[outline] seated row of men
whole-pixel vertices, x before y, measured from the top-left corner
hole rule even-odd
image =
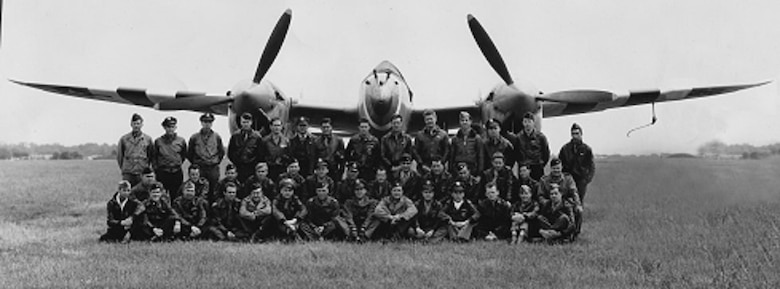
[[[190,168],[191,180],[184,183],[179,195],[167,192],[155,181],[153,172],[145,172],[143,182],[131,189],[127,181],[120,182],[117,192],[108,204],[108,232],[100,238],[105,241],[158,240],[207,238],[215,240],[246,240],[255,241],[272,239],[295,240],[347,239],[356,241],[386,238],[409,238],[438,242],[444,239],[464,241],[474,238],[487,240],[508,239],[514,243],[525,240],[570,240],[579,233],[581,221],[581,207],[573,180],[560,172],[560,161],[553,159],[551,173],[539,183],[520,184],[516,195],[506,188],[497,170],[493,175],[486,173],[478,181],[468,173],[468,167],[464,165],[458,169],[466,175],[453,178],[421,178],[419,184],[409,184],[414,172],[402,168],[392,182],[387,181],[381,168],[377,171],[378,178],[369,185],[357,177],[359,173],[355,166],[349,166],[345,180],[337,185],[327,175],[327,163],[319,162],[316,175],[305,179],[297,174],[296,162],[292,160],[277,186],[267,176],[267,166],[261,163],[256,166],[256,174],[242,186],[235,177],[235,168],[228,167],[224,179],[217,184],[214,195],[210,195],[197,176],[197,168]],[[494,169],[499,169],[502,156],[498,152],[494,157]],[[436,171],[441,162],[433,161],[431,173]],[[474,192],[484,192],[476,197]]]

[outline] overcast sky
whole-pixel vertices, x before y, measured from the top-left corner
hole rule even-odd
[[[778,1],[575,1],[228,1],[22,1],[6,0],[3,7],[2,46],[0,50],[0,77],[25,81],[113,89],[120,86],[173,94],[177,89],[222,94],[240,80],[252,78],[262,50],[274,24],[285,9],[292,8],[293,16],[286,42],[266,77],[287,95],[308,103],[335,106],[355,106],[360,82],[382,59],[392,61],[402,71],[415,95],[415,107],[433,107],[472,103],[501,81],[482,56],[469,31],[465,16],[471,12],[483,25],[496,44],[516,82],[533,85],[545,92],[582,88],[622,91],[752,83],[775,79],[780,73],[780,26],[777,21]],[[702,99],[657,104],[658,124],[625,137],[627,130],[650,122],[652,108],[648,105],[543,120],[543,129],[555,153],[569,139],[569,126],[575,121],[583,127],[585,140],[599,153],[695,152],[698,146],[710,140],[761,145],[780,141],[780,93],[774,84],[741,92]],[[199,128],[197,112],[160,112],[147,108],[87,100],[47,93],[0,80],[0,143],[23,142],[77,144],[89,142],[112,143],[129,130],[130,115],[135,111],[146,118],[144,131],[156,138],[163,133],[160,122],[168,114],[179,118],[179,134],[187,137]],[[228,140],[227,118],[219,117],[214,128]]]

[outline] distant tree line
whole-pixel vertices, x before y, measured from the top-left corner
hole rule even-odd
[[[116,144],[105,144],[89,143],[72,146],[66,146],[59,144],[44,144],[22,143],[16,144],[0,144],[0,160],[13,158],[17,159],[22,158],[37,158],[43,156],[52,159],[62,160],[71,159],[81,159],[89,157],[95,159],[112,159],[116,157],[117,152],[117,148]]]
[[[737,156],[743,159],[759,159],[774,155],[780,155],[780,143],[778,143],[762,146],[755,146],[747,144],[726,144],[721,141],[715,140],[706,143],[698,148],[698,154],[703,157],[712,156],[718,157],[719,156]]]

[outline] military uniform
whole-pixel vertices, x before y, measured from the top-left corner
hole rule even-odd
[[[201,171],[200,175],[204,177],[212,184],[218,182],[220,178],[220,172],[219,167],[225,155],[225,150],[222,138],[219,134],[210,129],[203,129],[189,137],[188,150],[188,159],[191,164],[197,164]],[[210,188],[210,194],[218,189],[216,188]]]
[[[230,160],[236,167],[238,174],[238,179],[243,182],[254,173],[255,165],[263,159],[266,153],[263,149],[263,140],[259,132],[252,130],[246,130],[240,129],[233,133],[230,140],[228,148],[228,156]]]
[[[574,225],[574,234],[577,235],[580,233],[582,221],[582,217],[581,213],[577,208],[582,206],[574,179],[567,173],[563,173],[559,176],[546,175],[541,178],[537,195],[540,205],[545,206],[550,202],[549,194],[553,184],[558,184],[560,192],[562,196],[562,203],[567,207],[567,211],[571,214],[569,219]]]
[[[308,240],[319,240],[320,238],[331,239],[339,239],[349,234],[348,227],[345,221],[340,215],[340,206],[338,202],[335,198],[328,196],[324,200],[316,196],[309,199],[306,204],[307,213],[305,220],[301,225],[301,231]],[[316,227],[321,227],[324,229],[320,232],[317,232]]]
[[[541,230],[552,230],[560,234],[559,236],[547,241],[568,240],[576,229],[571,219],[572,213],[571,209],[562,203],[564,202],[556,203],[550,202],[542,206],[537,217],[539,228]]]
[[[257,240],[269,237],[271,233],[271,229],[273,209],[273,204],[270,199],[263,195],[257,201],[250,196],[245,198],[241,201],[241,205],[239,212],[242,228],[242,235],[247,236],[251,236],[253,240]]]
[[[173,230],[175,222],[179,220],[178,214],[174,211],[169,203],[160,199],[158,202],[149,198],[142,202],[145,210],[143,226],[140,231],[139,238],[146,240],[150,239],[154,241],[159,239],[159,241],[172,239],[174,236]],[[163,230],[163,234],[161,237],[157,237],[153,232],[153,228],[158,228]]]
[[[344,142],[342,138],[335,136],[322,134],[315,140],[316,156],[321,159],[326,161],[328,165],[328,175],[332,180],[337,181],[341,180],[344,172],[346,152]]]
[[[456,204],[453,199],[449,199],[444,203],[442,211],[447,224],[448,239],[455,241],[465,241],[471,239],[472,231],[477,221],[480,217],[479,212],[473,204],[469,200],[465,199],[459,204]],[[463,227],[459,228],[451,224],[451,222],[463,222],[468,220],[468,224]]]
[[[179,220],[181,224],[181,230],[178,237],[184,239],[189,239],[193,230],[192,228],[196,227],[202,231],[200,232],[205,232],[206,228],[205,227],[207,220],[207,209],[209,206],[203,198],[196,196],[190,199],[183,196],[180,196],[172,201],[172,207],[179,217]]]
[[[276,229],[277,236],[287,241],[298,240],[301,238],[300,226],[307,214],[306,206],[300,201],[298,197],[294,195],[289,198],[285,198],[280,195],[273,201],[273,208],[272,212],[275,223],[274,229]],[[288,226],[283,223],[294,219],[298,222],[292,226]]]
[[[393,238],[402,238],[407,236],[409,227],[412,219],[417,213],[417,209],[411,199],[404,196],[398,199],[389,196],[382,199],[377,205],[374,211],[373,217],[365,231],[365,236],[370,239],[380,238],[386,236]],[[400,219],[394,223],[391,222],[391,215],[400,216]]]
[[[444,171],[440,174],[436,175],[432,172],[425,174],[422,178],[422,182],[431,181],[433,187],[434,195],[434,199],[438,201],[442,201],[449,197],[452,178],[451,173]],[[421,192],[417,192],[417,193],[410,197],[415,201],[422,200]]]
[[[116,192],[113,197],[107,203],[107,232],[100,237],[99,241],[122,241],[129,232],[131,239],[137,239],[139,225],[143,222],[143,214],[145,209],[143,205],[138,201],[129,197],[121,201]],[[133,223],[129,229],[122,225],[121,222],[130,217]]]
[[[153,183],[147,183],[141,182],[133,187],[131,190],[131,198],[143,203],[144,201],[148,199],[152,188],[156,185],[162,186],[162,184],[156,181],[151,182]],[[170,198],[167,192],[163,192],[163,196],[162,199],[169,203],[170,202]]]
[[[304,189],[305,187],[303,198],[308,200],[309,199],[316,196],[316,189],[319,183],[325,182],[324,183],[328,184],[328,192],[335,192],[336,188],[335,182],[327,175],[320,179],[317,175],[312,175],[307,177],[304,183]],[[333,193],[330,194],[333,195]]]
[[[208,227],[207,229],[209,234],[212,239],[220,241],[227,240],[228,238],[228,232],[233,233],[236,239],[244,239],[248,236],[242,226],[240,216],[241,200],[237,199],[228,200],[224,198],[220,198],[216,202],[212,203],[209,215]]]
[[[131,132],[121,137],[118,144],[117,153],[117,160],[124,180],[128,180],[133,187],[140,182],[140,177],[143,170],[150,167],[150,161],[152,160],[154,145],[152,139],[149,135],[139,132],[135,133]]]
[[[380,182],[377,179],[368,183],[367,188],[369,197],[376,200],[379,200],[390,195],[391,187],[391,183],[387,180]]]
[[[357,179],[345,179],[336,185],[336,190],[332,194],[340,203],[344,203],[345,201],[354,197],[354,190]]]
[[[346,157],[348,162],[355,162],[359,171],[359,178],[369,181],[373,180],[377,169],[381,166],[381,150],[379,140],[372,135],[363,135],[359,134],[352,137],[347,145],[346,152]]]
[[[477,205],[477,209],[479,212],[479,218],[477,219],[477,223],[474,229],[474,238],[483,238],[489,235],[490,232],[500,239],[507,239],[510,235],[511,220],[510,217],[511,204],[500,197],[494,200],[486,199],[481,200]]]
[[[517,135],[517,144],[515,147],[515,154],[518,158],[518,162],[528,164],[531,171],[531,177],[536,180],[539,180],[544,174],[544,168],[549,160],[550,156],[549,144],[545,135],[541,132],[535,130],[530,133],[522,131]]]
[[[343,206],[342,215],[354,237],[357,232],[365,232],[365,228],[367,228],[372,218],[370,218],[373,214],[378,203],[377,199],[370,198],[367,196],[362,197],[364,198],[358,199],[353,197],[346,201]]]
[[[306,177],[312,174],[317,160],[316,146],[315,141],[316,141],[314,136],[307,132],[308,133],[302,134],[295,133],[295,136],[290,139],[290,144],[288,150],[289,155],[299,161],[300,167],[300,174]]]
[[[499,191],[499,197],[511,202],[515,201],[514,196],[517,196],[519,187],[517,185],[518,181],[511,169],[505,165],[503,168],[499,169],[492,168],[485,171],[481,180],[480,189],[480,193],[477,199],[481,200],[485,198],[485,185],[491,182],[495,182]]]
[[[382,137],[381,142],[381,151],[382,163],[389,172],[394,167],[400,165],[402,154],[408,154],[411,156],[413,152],[412,147],[412,138],[408,134],[401,132],[391,132]]]
[[[510,141],[504,137],[499,135],[498,137],[494,138],[488,136],[484,138],[483,147],[485,151],[485,156],[493,156],[497,152],[501,152],[505,157],[505,165],[509,167],[509,168],[513,168],[516,160],[514,156],[514,147]],[[491,167],[491,163],[492,159],[486,157],[484,163],[484,167],[487,168]]]
[[[431,242],[437,243],[443,240],[447,235],[447,217],[443,211],[443,204],[436,200],[426,201],[422,199],[415,202],[415,206],[418,211],[417,215],[415,216],[409,229],[410,235],[417,239],[426,239]],[[419,229],[425,233],[421,234],[415,229]],[[429,237],[424,234],[430,234]]]
[[[482,172],[484,167],[484,151],[482,138],[474,129],[470,129],[466,134],[462,128],[451,141],[450,162],[451,170],[455,173],[456,165],[457,164],[462,162],[467,164],[470,170],[476,172]]]
[[[405,171],[402,169],[396,171],[392,179],[393,182],[397,182],[401,183],[403,190],[405,196],[410,197],[419,195],[419,192],[421,188],[422,176],[417,172],[413,170]]]
[[[581,201],[584,201],[584,197],[587,191],[587,186],[592,180],[595,174],[595,166],[594,157],[591,148],[586,144],[580,141],[572,140],[561,148],[559,155],[559,158],[563,166],[563,172],[571,174],[576,184],[577,190]]]
[[[182,195],[184,188],[187,183],[193,183],[195,186],[195,196],[202,198],[205,200],[209,197],[209,190],[210,184],[206,178],[201,177],[195,180],[191,179],[186,180],[179,188],[180,189],[176,190],[177,194],[175,195],[171,192],[171,199],[175,199]]]
[[[284,160],[284,156],[288,154],[290,144],[290,140],[283,135],[277,135],[269,134],[263,138],[263,143],[265,147],[266,155],[265,160],[268,165],[269,169],[268,177],[276,183],[280,180],[279,176],[286,171],[286,167]]]
[[[432,129],[425,128],[417,133],[414,143],[413,155],[419,166],[430,166],[432,160],[434,156],[438,156],[445,161],[449,159],[450,149],[450,141],[447,132],[437,126]]]
[[[533,237],[538,235],[538,226],[536,220],[540,209],[538,204],[533,198],[527,202],[519,200],[513,204],[510,211],[512,223],[511,228],[513,238],[520,237],[520,231],[525,231],[525,237]]]
[[[212,192],[208,196],[207,201],[212,204],[220,199],[224,197],[224,191],[225,193],[227,183],[231,182],[235,184],[237,189],[237,194],[236,198],[243,199],[243,197],[237,196],[244,191],[244,185],[236,178],[231,180],[226,177],[220,180],[213,186],[210,185],[209,188],[214,188]],[[249,181],[253,178],[251,177],[246,181]]]
[[[184,139],[175,134],[171,135],[165,134],[154,141],[152,166],[155,170],[157,180],[161,182],[167,191],[172,192],[176,190],[181,186],[183,179],[182,164],[186,159],[187,145]]]
[[[304,197],[307,194],[305,185],[305,181],[306,181],[305,177],[298,173],[294,174],[288,173],[284,173],[279,176],[279,181],[286,179],[291,179],[295,182],[293,187],[295,196],[296,196],[300,199]]]

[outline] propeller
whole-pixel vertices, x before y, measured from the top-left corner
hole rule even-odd
[[[290,9],[287,9],[278,21],[271,34],[260,59],[253,81],[255,84],[259,84],[264,76],[270,68],[279,52],[286,36],[291,20],[292,13]]]
[[[469,27],[476,42],[485,57],[491,66],[499,75],[507,85],[512,85],[514,82],[501,56],[496,47],[485,30],[473,15],[469,14],[467,17]]]

